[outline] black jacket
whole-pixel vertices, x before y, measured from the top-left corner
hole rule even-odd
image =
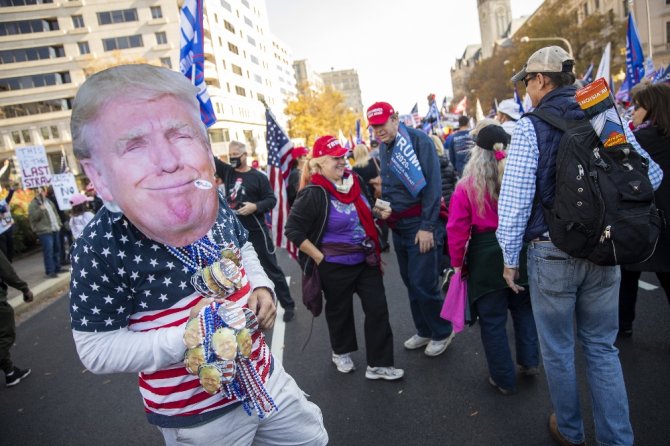
[[[287,238],[298,247],[307,239],[318,248],[326,228],[329,215],[329,193],[321,186],[309,184],[299,192],[292,206],[286,223],[284,232]],[[300,250],[298,260],[305,274],[309,275],[314,263],[310,257]],[[374,202],[361,178],[355,174],[360,184],[362,192],[372,207]]]
[[[445,156],[439,156],[440,167],[440,171],[442,182],[442,195],[445,201],[447,209],[449,206],[450,199],[454,191],[457,180],[456,173],[454,167],[451,163],[448,156],[444,155]]]

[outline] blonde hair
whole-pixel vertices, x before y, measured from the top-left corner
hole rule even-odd
[[[365,167],[369,163],[370,157],[367,147],[363,144],[357,144],[353,150],[354,163],[353,167]]]
[[[434,144],[437,153],[441,158],[444,154],[444,148],[443,144],[441,140],[437,135],[431,134],[430,137]]]
[[[299,190],[303,189],[310,181],[311,176],[316,173],[321,173],[322,169],[322,165],[326,160],[328,156],[317,157],[319,158],[312,158],[310,154],[306,160],[304,165],[302,169],[300,181]]]
[[[486,200],[486,195],[488,195],[494,203],[498,201],[506,159],[505,157],[499,161],[496,159],[495,152],[507,149],[503,143],[497,143],[493,145],[494,150],[486,150],[478,146],[473,147],[468,161],[464,168],[462,176],[458,183],[465,187],[470,199],[476,206],[478,216],[483,217],[489,204]],[[475,130],[478,131],[487,125],[483,125]]]

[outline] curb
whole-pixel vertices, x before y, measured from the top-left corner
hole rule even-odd
[[[33,302],[28,303],[24,302],[22,294],[20,293],[8,298],[8,302],[14,309],[17,315],[26,311],[35,304],[45,300],[56,292],[62,292],[69,288],[70,278],[70,271],[65,271],[56,278],[50,279],[48,278],[31,288],[34,296]]]

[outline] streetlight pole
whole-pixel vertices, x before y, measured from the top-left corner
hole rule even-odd
[[[574,58],[574,56],[570,42],[566,39],[561,37],[532,37],[525,36],[520,39],[521,43],[525,43],[533,41],[554,41],[558,40],[565,44],[567,48],[569,55]]]

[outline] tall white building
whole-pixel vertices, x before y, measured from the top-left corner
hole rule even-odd
[[[0,160],[12,157],[16,146],[43,144],[46,148],[53,171],[59,171],[62,153],[66,155],[73,172],[78,173],[78,166],[72,154],[69,121],[71,105],[78,88],[89,74],[108,66],[126,62],[144,62],[178,69],[180,44],[179,1],[172,0],[1,0],[0,5]],[[283,124],[286,99],[296,91],[290,50],[270,33],[264,0],[206,0],[204,21],[205,35],[205,76],[218,120],[210,129],[210,137],[215,155],[227,154],[228,141],[235,139],[244,142],[263,162],[266,152],[264,107],[261,101],[265,101]]]
[[[362,96],[357,71],[354,69],[348,69],[344,70],[332,70],[328,72],[319,73],[325,85],[330,86],[343,94],[346,107],[351,111],[358,116],[363,114]]]
[[[494,45],[496,41],[504,36],[508,29],[512,20],[511,4],[510,0],[478,0],[478,10],[481,40],[481,45],[482,57],[486,59],[492,55]]]

